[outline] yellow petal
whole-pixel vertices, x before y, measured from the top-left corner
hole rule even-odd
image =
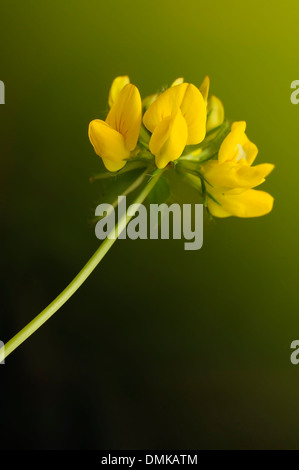
[[[242,153],[246,155],[246,162],[250,165],[253,163],[258,153],[258,149],[256,145],[248,139],[246,135],[244,135],[244,139],[242,144],[240,145],[239,146],[239,152],[241,151]],[[237,162],[240,155],[240,152],[237,157]]]
[[[120,92],[124,87],[126,85],[130,83],[130,80],[128,76],[118,76],[113,80],[109,93],[109,95],[108,102],[110,109],[116,100]]]
[[[96,154],[102,158],[105,166],[110,171],[116,171],[122,168],[126,163],[125,159],[129,157],[130,153],[125,146],[125,142],[123,136],[119,132],[112,128],[105,122],[101,120],[92,120],[89,125],[89,139],[95,150]]]
[[[242,129],[241,133],[245,132],[246,128],[246,122],[244,121],[236,121],[232,123],[231,127],[231,131],[234,131],[238,129]]]
[[[257,186],[264,182],[265,178],[273,169],[275,165],[269,164],[261,164],[253,167],[232,162],[225,162],[221,164],[214,160],[210,160],[203,164],[201,168],[202,173],[207,181],[212,187],[224,189],[244,188],[249,189]]]
[[[205,76],[205,77],[199,88],[199,90],[201,93],[204,99],[205,103],[207,103],[209,91],[210,85],[210,80],[209,76]]]
[[[222,124],[224,120],[224,108],[222,103],[220,99],[213,95],[212,94],[208,101],[207,106],[207,132],[208,132],[214,129]]]
[[[246,218],[251,217],[257,217],[268,214],[272,209],[274,200],[272,196],[267,192],[250,189],[237,195],[212,193],[221,205],[223,210],[229,214],[238,217]],[[216,216],[215,202],[210,200],[209,199],[208,206],[212,214]]]
[[[188,131],[186,122],[182,115],[181,111],[177,109],[177,112],[167,117],[162,121],[159,124],[155,129],[151,137],[149,145],[150,150],[155,156],[156,165],[160,169],[165,167],[170,161],[173,161],[180,157],[185,147],[188,135]]]
[[[120,92],[117,98],[109,112],[105,122],[109,125],[123,136],[126,148],[131,151],[135,148],[137,143],[141,124],[142,111],[141,98],[137,87],[131,84],[127,84]]]
[[[157,98],[151,105],[145,113],[143,117],[143,122],[145,126],[149,131],[153,133],[155,129],[165,118],[170,116],[179,109],[183,100],[186,89],[189,84],[183,83],[183,84],[171,87],[166,90],[160,95]]]
[[[145,110],[147,110],[152,103],[156,100],[159,95],[158,93],[154,93],[156,94],[152,94],[146,97],[142,100],[142,105]],[[184,83],[184,78],[180,77],[179,76],[171,85],[171,87],[173,87],[181,84]]]
[[[275,165],[267,163],[263,163],[265,164],[261,164],[253,166],[242,165],[238,168],[236,172],[236,176],[240,182],[243,181],[242,187],[246,186],[252,188],[257,186],[261,184],[269,174],[273,171]]]
[[[222,205],[219,204],[215,201],[210,198],[208,198],[208,207],[209,211],[212,216],[220,218],[224,218],[232,216],[232,214],[231,214],[224,209]]]
[[[184,78],[180,77],[176,79],[171,85],[171,87],[179,85],[183,83],[184,83]]]
[[[218,160],[220,164],[226,161],[231,161],[236,160],[239,153],[239,149],[238,145],[244,140],[244,135],[246,127],[246,122],[242,121],[238,122],[232,124],[231,132],[229,133],[223,141],[220,147],[218,155]]]
[[[186,121],[188,128],[188,137],[187,144],[190,145],[199,143],[204,139],[206,131],[206,106],[202,95],[198,89],[193,84],[183,83],[182,84],[175,86],[169,88],[159,96],[152,104],[145,113],[143,119],[143,123],[148,130],[153,133],[155,129],[165,118],[170,116],[179,109],[181,109],[182,114]]]
[[[206,132],[206,119],[207,115],[206,106],[204,99],[200,91],[192,84],[186,84],[188,85],[185,92],[181,106],[182,115],[185,119],[188,127],[188,136],[187,145],[193,145],[198,144],[204,140]]]
[[[246,123],[242,121],[240,122],[234,122],[231,128],[232,132],[236,132],[239,133],[239,141],[237,147],[237,152],[235,156],[236,161],[244,160],[247,164],[251,165],[254,161],[258,153],[258,149],[256,145],[248,139],[247,135],[245,133]],[[245,124],[245,129],[244,126]],[[243,130],[244,127],[244,131]]]

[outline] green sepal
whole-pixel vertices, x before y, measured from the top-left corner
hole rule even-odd
[[[148,149],[149,147],[149,143],[151,136],[151,135],[143,125],[142,124],[140,128],[139,139],[139,144],[141,144],[144,148]]]

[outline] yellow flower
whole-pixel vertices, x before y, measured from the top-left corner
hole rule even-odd
[[[117,171],[124,167],[126,161],[130,156],[137,144],[141,123],[142,113],[141,98],[137,87],[131,84],[127,84],[117,93],[112,93],[115,99],[105,121],[95,119],[89,125],[89,138],[97,155],[101,157],[106,168],[110,171]]]
[[[155,156],[156,164],[158,168],[164,168],[170,162],[175,160],[180,157],[186,145],[191,145],[198,144],[204,139],[206,132],[206,105],[203,97],[200,91],[192,84],[183,83],[171,87],[157,97],[144,114],[143,121],[144,125],[152,134],[149,145],[149,149]]]
[[[218,160],[211,160],[204,163],[201,168],[202,173],[206,181],[206,187],[208,195],[208,207],[212,215],[219,217],[227,217],[233,215],[239,217],[254,217],[264,215],[271,211],[273,206],[273,197],[265,192],[251,189],[265,182],[265,177],[273,170],[274,165],[268,163],[252,166],[258,152],[257,146],[249,140],[245,133],[246,123],[242,121],[233,123],[230,132],[221,144],[218,155]]]
[[[203,96],[205,102],[207,105],[209,91],[210,85],[210,80],[209,76],[205,76],[205,77],[199,88],[200,91]]]
[[[258,190],[250,189],[238,194],[229,194],[229,192],[221,193],[214,191],[212,193],[217,202],[208,197],[208,207],[210,212],[213,216],[222,218],[232,216],[243,218],[258,217],[268,214],[272,210],[274,198],[269,193]]]
[[[249,140],[245,133],[246,127],[246,121],[240,121],[238,122],[234,122],[231,127],[231,131],[224,140],[220,148],[218,158],[220,164],[226,161],[233,161],[251,165],[255,159],[257,155],[258,151],[256,145]]]
[[[152,103],[156,100],[159,95],[159,93],[155,93],[146,97],[142,100],[142,104],[144,109],[147,110]],[[183,83],[185,78],[179,77],[171,84],[171,87],[179,85]]]
[[[124,87],[126,85],[130,83],[130,78],[127,76],[117,76],[113,81],[109,92],[108,103],[110,109],[116,100],[120,92]]]
[[[200,86],[199,89],[203,96],[207,107],[207,120],[206,131],[208,132],[212,130],[221,125],[224,121],[224,108],[222,103],[220,99],[213,95],[212,94],[209,98],[210,80],[209,76],[206,76]]]
[[[180,78],[175,79],[173,83],[172,82],[171,87],[179,85],[183,83],[184,83],[184,78],[182,77],[178,77]]]
[[[208,132],[216,128],[221,125],[224,121],[224,108],[222,103],[220,99],[213,95],[211,95],[207,103],[207,132]]]

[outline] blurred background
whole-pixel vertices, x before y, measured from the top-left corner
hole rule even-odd
[[[299,390],[299,367],[290,363],[290,343],[299,337],[298,300],[298,154],[299,106],[290,104],[291,82],[298,78],[298,22],[299,6],[297,0],[273,1],[270,6],[257,0],[204,2],[200,0],[104,1],[62,0],[11,0],[0,4],[2,23],[0,33],[1,68],[0,78],[6,85],[6,104],[0,107],[0,169],[1,296],[0,339],[6,342],[54,299],[73,278],[99,245],[91,220],[96,206],[106,195],[100,182],[90,183],[89,176],[102,170],[100,159],[96,156],[86,136],[89,120],[105,117],[109,87],[114,76],[128,74],[144,97],[180,76],[199,86],[206,73],[211,76],[211,91],[222,99],[228,118],[247,121],[247,134],[259,147],[258,163],[273,162],[277,167],[262,187],[276,197],[273,213],[260,219],[205,220],[203,249],[184,252],[183,241],[118,241],[86,283],[55,316],[8,358],[0,370],[1,398],[1,449],[298,449]]]

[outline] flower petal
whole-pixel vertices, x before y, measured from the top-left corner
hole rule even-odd
[[[145,113],[143,119],[143,123],[148,130],[153,133],[155,129],[165,118],[170,116],[179,109],[181,109],[182,114],[186,121],[188,128],[188,136],[187,145],[199,144],[204,139],[206,132],[206,106],[202,95],[198,89],[193,84],[183,83],[182,84],[170,87],[155,100]]]
[[[182,77],[180,77],[176,79],[171,85],[171,87],[179,85],[183,83],[184,82],[184,78]]]
[[[187,87],[183,99],[181,106],[182,115],[185,119],[187,123],[188,129],[188,136],[187,145],[193,145],[198,144],[204,140],[206,133],[206,121],[207,115],[206,104],[202,94],[193,84],[187,84]]]
[[[207,132],[208,132],[214,129],[222,124],[224,120],[224,108],[222,103],[220,99],[213,95],[212,94],[208,101],[207,106]]]
[[[236,176],[240,181],[244,182],[244,186],[242,185],[243,188],[249,184],[251,188],[255,187],[261,184],[265,179],[274,169],[274,164],[265,163],[253,166],[242,165],[238,168],[236,172]]]
[[[203,164],[201,168],[202,173],[207,181],[212,187],[216,187],[223,190],[238,188],[244,188],[249,189],[257,186],[264,182],[265,178],[273,169],[274,165],[265,163],[253,167],[232,162],[225,162],[221,164],[214,160],[210,160]]]
[[[239,148],[238,147],[244,139],[244,135],[246,127],[246,122],[240,121],[241,122],[236,122],[232,124],[231,131],[225,138],[222,143],[220,147],[218,155],[218,160],[220,164],[226,161],[231,161],[236,160],[239,152]]]
[[[138,139],[141,123],[142,111],[141,98],[137,87],[132,84],[127,84],[122,89],[112,107],[110,110],[106,119],[106,123],[121,134],[123,136],[126,148],[130,151],[135,149]]]
[[[185,147],[188,136],[188,130],[186,122],[182,115],[181,111],[178,108],[177,112],[167,117],[162,121],[159,124],[155,129],[151,137],[149,145],[150,151],[155,155],[157,168],[163,168],[171,161],[173,161],[180,157]]]
[[[126,85],[130,83],[130,81],[129,77],[125,75],[126,76],[119,76],[114,79],[111,86],[109,93],[109,94],[108,102],[110,109],[116,100],[120,92],[124,87]]]
[[[208,209],[211,215],[215,217],[222,218],[224,218],[232,216],[232,214],[231,214],[224,209],[223,206],[214,201],[213,199],[209,198],[208,199]]]
[[[252,189],[246,191],[236,195],[215,193],[213,191],[213,195],[221,205],[223,210],[229,214],[235,216],[245,218],[263,216],[272,211],[274,199],[269,193]],[[216,216],[215,202],[210,200],[209,199],[208,206],[212,214]]]
[[[180,108],[186,90],[188,85],[187,83],[182,83],[182,84],[170,87],[161,94],[157,98],[151,105],[145,113],[143,117],[143,122],[145,126],[149,131],[153,133],[155,129],[165,118],[170,116]]]
[[[209,90],[210,86],[210,80],[209,76],[205,76],[205,77],[199,88],[199,90],[201,93],[204,99],[205,103],[207,103],[208,99]]]
[[[246,156],[246,160],[249,165],[251,165],[254,161],[258,153],[258,149],[256,145],[248,139],[248,138],[245,133],[243,142],[241,145],[244,152]]]
[[[89,125],[89,137],[90,141],[93,146],[96,153],[98,155],[102,158],[106,168],[110,171],[116,171],[122,168],[127,162],[123,160],[128,158],[130,154],[125,145],[124,137],[119,132],[112,128],[105,122],[101,120],[93,120]]]

